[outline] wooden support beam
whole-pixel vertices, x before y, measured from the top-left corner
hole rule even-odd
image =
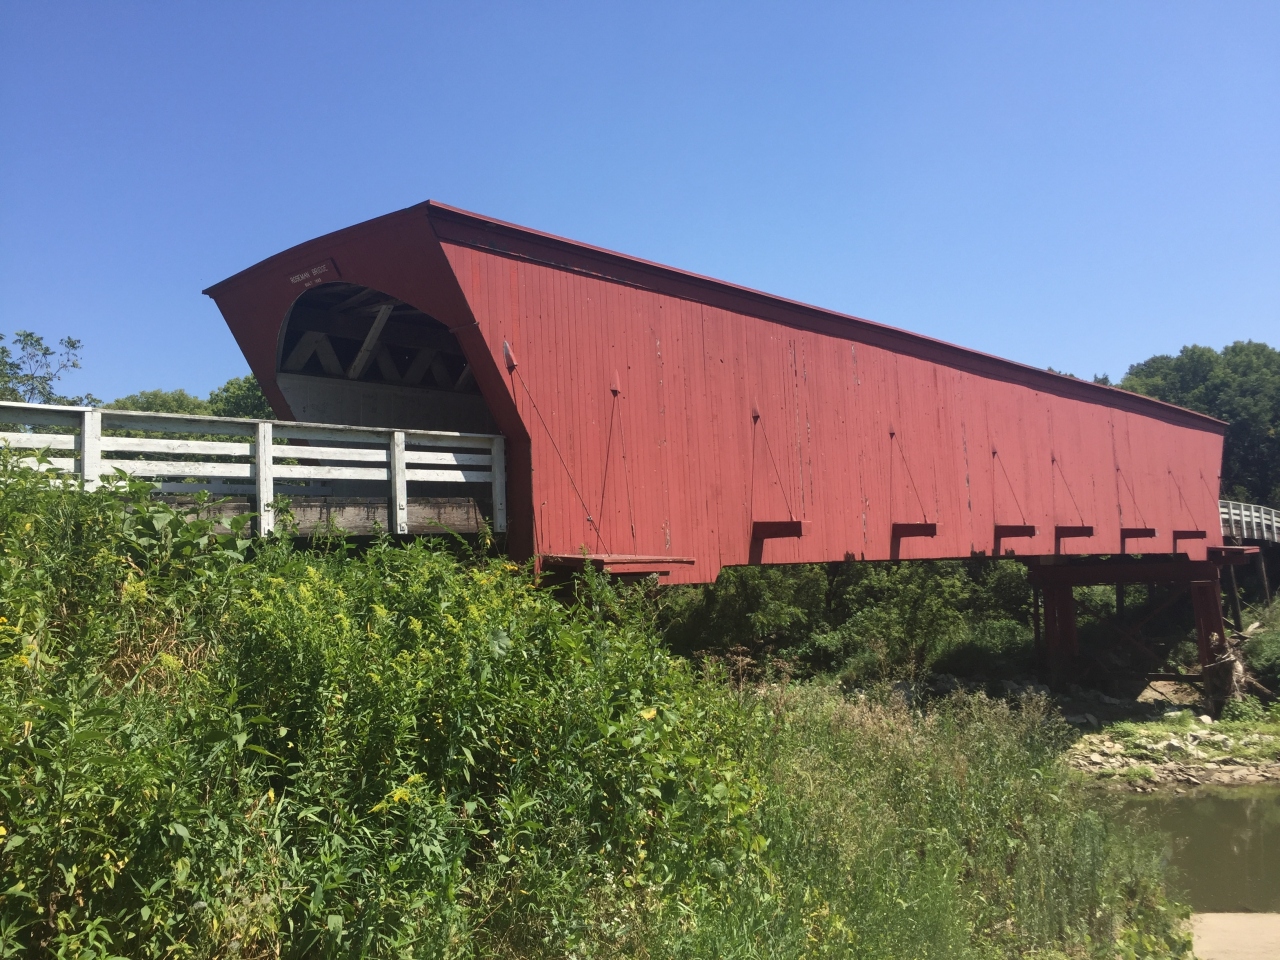
[[[1199,540],[1207,538],[1207,532],[1203,530],[1174,530],[1172,534],[1172,553],[1178,553],[1178,545],[1180,541],[1191,540]]]
[[[357,380],[361,377],[373,355],[383,328],[395,305],[387,303],[382,305],[379,309],[356,357],[347,373],[347,379]]]
[[[403,431],[393,431],[390,449],[390,478],[391,482],[390,501],[390,530],[397,534],[405,534],[409,533],[408,512],[407,473],[406,466],[405,435]]]
[[[751,538],[761,540],[768,539],[799,538],[808,534],[811,523],[799,520],[786,520],[784,521],[753,521]]]
[[[1243,632],[1244,625],[1240,601],[1239,591],[1236,579],[1234,565],[1226,565],[1227,576],[1227,586],[1234,627],[1237,632]]]
[[[255,489],[258,515],[256,525],[259,536],[267,536],[274,531],[274,476],[272,423],[268,421],[258,421],[257,426],[254,453],[254,471]]]
[[[1061,554],[1062,541],[1068,539],[1079,539],[1090,538],[1094,536],[1094,527],[1090,525],[1078,525],[1074,526],[1060,525],[1054,527],[1055,543],[1055,554]]]
[[[1076,586],[1127,583],[1185,583],[1217,577],[1217,565],[1207,561],[1170,560],[1164,559],[1149,561],[1126,559],[1117,559],[1082,563],[1033,564],[1029,568],[1029,578],[1033,583],[1045,586],[1056,584]]]
[[[401,384],[401,377],[388,348],[384,345],[380,345],[376,354],[376,361],[380,373],[386,382],[394,384]]]
[[[102,471],[101,460],[101,412],[95,409],[84,410],[81,416],[79,444],[81,476],[85,490],[95,490],[100,484]]]
[[[890,559],[898,560],[900,556],[900,546],[903,539],[920,537],[927,538],[935,537],[937,533],[937,523],[921,522],[923,523],[891,523]]]
[[[1241,546],[1226,545],[1207,548],[1207,560],[1225,566],[1237,566],[1247,564],[1252,556],[1260,553],[1260,546]]]
[[[329,308],[333,313],[340,313],[355,306],[378,292],[371,288],[365,288],[333,307]]]
[[[431,347],[423,347],[416,355],[402,378],[402,384],[408,386],[416,386],[421,382],[429,369],[438,351]]]
[[[1120,531],[1121,551],[1122,554],[1128,553],[1127,546],[1127,542],[1132,540],[1157,538],[1158,532],[1155,528],[1145,527],[1122,527]]]
[[[327,374],[336,376],[344,374],[343,368],[326,334],[318,331],[307,331],[302,336],[282,365],[282,369],[287,372],[296,372],[302,370],[314,354],[319,358],[322,367]]]
[[[1034,538],[1037,533],[1037,529],[1034,525],[1018,524],[996,524],[994,527],[993,556],[997,557],[1001,555],[1002,540],[1020,538]]]
[[[507,529],[507,497],[505,451],[505,440],[501,435],[492,438],[491,451],[492,490],[494,531],[498,533],[505,533]]]
[[[937,523],[893,523],[890,534],[895,538],[910,538],[919,537],[930,538],[937,535]]]
[[[322,335],[316,344],[315,351],[325,373],[334,376],[343,376],[344,370],[328,337]]]
[[[1045,648],[1050,669],[1055,677],[1060,679],[1070,675],[1075,660],[1078,655],[1078,639],[1075,601],[1072,586],[1065,584],[1053,584],[1044,586],[1044,620]]]
[[[282,364],[282,370],[289,372],[296,372],[301,370],[315,353],[317,342],[325,337],[323,333],[315,331],[305,331]]]
[[[811,525],[806,521],[790,519],[773,521],[752,521],[748,553],[748,562],[753,565],[762,564],[764,541],[771,539],[783,539],[804,537],[809,531]]]
[[[1202,667],[1206,666],[1215,660],[1225,645],[1226,631],[1222,616],[1220,584],[1215,569],[1213,578],[1190,583],[1197,633],[1199,660]]]
[[[453,388],[456,392],[465,390],[474,380],[474,375],[471,367],[468,363],[464,367]]]
[[[454,385],[454,380],[449,373],[441,355],[438,351],[430,362],[430,370],[435,381],[438,387],[447,390],[452,390]]]

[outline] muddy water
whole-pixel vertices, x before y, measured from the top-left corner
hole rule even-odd
[[[1280,912],[1280,786],[1263,786],[1220,788],[1204,787],[1181,795],[1161,792],[1126,801],[1126,809],[1142,809],[1153,824],[1173,839],[1172,862],[1177,874],[1173,883],[1184,890],[1193,909],[1198,912]]]

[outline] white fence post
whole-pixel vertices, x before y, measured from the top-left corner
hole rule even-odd
[[[503,436],[494,436],[491,442],[491,462],[494,527],[495,532],[505,533],[507,529],[507,503],[506,488],[505,443]]]
[[[405,452],[405,435],[403,431],[393,431],[391,436],[390,457],[390,477],[391,481],[390,502],[390,523],[391,531],[397,534],[406,534],[410,531],[408,526],[406,461]]]
[[[260,536],[267,536],[274,531],[273,437],[272,432],[272,423],[268,421],[259,421],[257,427],[255,452],[255,482],[258,512],[257,531]]]
[[[95,490],[100,484],[101,470],[101,414],[99,410],[91,409],[84,411],[81,416],[80,451],[80,472],[85,490]]]

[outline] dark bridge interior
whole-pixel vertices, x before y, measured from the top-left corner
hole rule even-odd
[[[294,303],[281,330],[277,354],[279,382],[296,420],[483,433],[497,432],[461,347],[444,325],[411,305],[372,288],[345,283],[330,283],[307,290]]]

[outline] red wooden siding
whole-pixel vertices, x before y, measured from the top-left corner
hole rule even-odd
[[[1158,537],[1128,543],[1129,552],[1170,552],[1175,530],[1206,531],[1205,539],[1181,541],[1178,549],[1198,559],[1221,541],[1217,501],[1223,425],[1199,415],[870,324],[426,204],[294,248],[211,290],[260,380],[273,382],[275,340],[295,291],[282,282],[291,266],[333,259],[344,281],[370,285],[412,303],[456,331],[490,407],[513,445],[510,472],[513,551],[546,555],[600,554],[692,558],[670,568],[670,582],[713,580],[720,567],[750,561],[753,524],[802,521],[804,536],[764,540],[757,557],[767,563],[861,559],[964,557],[993,552],[996,526],[1036,527],[1036,534],[1001,541],[1020,555],[1117,553],[1123,528],[1156,528]],[[893,538],[894,524],[910,535],[934,527],[935,535]],[[508,370],[504,342],[517,364]]]

